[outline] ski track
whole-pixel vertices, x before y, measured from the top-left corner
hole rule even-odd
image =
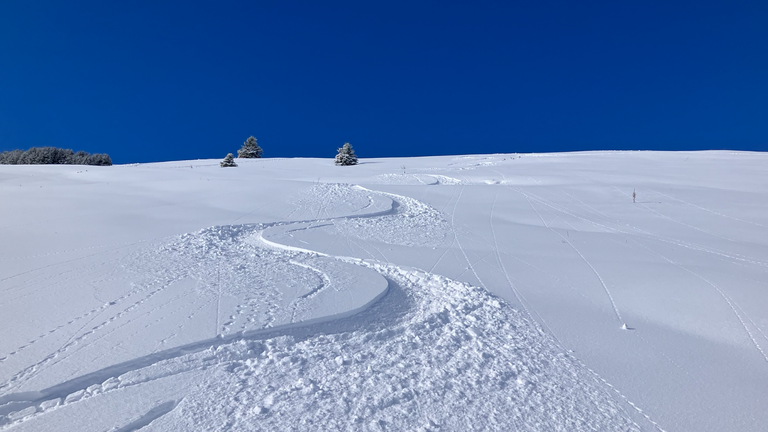
[[[607,386],[636,411],[641,415],[659,431],[664,431],[660,424],[656,422],[638,406],[630,400],[616,388],[606,380],[598,373],[590,368],[580,360],[574,357],[574,360],[591,373],[594,380]],[[590,267],[600,281],[612,305],[619,322],[623,324],[623,320],[609,291],[601,277],[594,268],[578,250],[572,244],[559,233],[551,229],[538,212],[529,200],[527,195],[518,190],[527,199],[530,206],[537,214],[545,227],[556,233],[572,247]],[[456,237],[455,239],[465,259],[480,283],[482,284],[482,280],[477,276],[472,265],[461,247],[458,238],[458,234],[454,224],[454,217],[456,208],[464,187],[462,186],[452,212],[451,221]],[[506,278],[518,301],[530,317],[534,317],[523,302],[503,266],[503,263],[499,255],[499,263],[502,268]],[[560,341],[552,330],[546,325],[546,321],[537,313],[540,321],[549,329],[549,333],[557,343],[564,353],[571,352]],[[494,240],[494,250],[498,253],[498,249],[496,237],[492,222],[493,210],[495,206],[497,196],[495,194],[491,212],[491,227]],[[480,236],[487,242],[489,242],[484,237]],[[544,334],[539,328],[540,334]],[[471,185],[471,182],[464,180]],[[504,179],[506,178],[501,174]],[[436,263],[433,268],[438,264]]]
[[[432,266],[429,271],[431,274],[433,271],[442,260],[443,258],[450,249],[451,251],[454,243],[455,243],[457,234],[452,224],[452,230],[454,235],[450,245],[446,249],[440,256]],[[451,197],[441,211],[444,213],[447,208],[453,200],[456,194],[456,190],[457,188],[453,188]],[[451,215],[451,220],[453,221],[458,201],[458,198],[454,204],[453,209]]]
[[[680,247],[724,257],[734,260],[756,265],[763,268],[768,268],[768,263],[757,260],[751,257],[744,257],[743,255],[727,251],[723,251],[676,239],[651,233],[628,224],[623,225],[636,232],[629,232],[618,228],[605,225],[564,210],[553,204],[531,193],[527,193],[528,197],[541,204],[568,215],[605,230],[631,236],[638,236],[657,241],[668,243]],[[621,225],[621,223],[617,221],[617,224]]]
[[[27,383],[36,377],[40,369],[52,362],[70,349],[128,313],[137,308],[151,297],[160,292],[166,287],[164,286],[151,292],[145,297],[137,301],[130,306],[95,326],[86,332],[77,337],[72,337],[61,347],[38,362],[24,369],[11,377],[6,383],[0,384],[0,389],[7,393]],[[133,318],[120,325],[117,330],[137,319]],[[93,342],[99,341],[100,337],[93,340]]]
[[[748,315],[718,286],[702,276],[656,252],[641,243],[637,242],[634,238],[629,237],[630,240],[668,262],[682,269],[706,283],[716,290],[729,307],[742,326],[747,336],[763,359],[768,363],[768,356],[758,342],[746,323],[749,322],[761,336],[767,340],[768,338]],[[550,203],[545,203],[542,198],[537,197],[537,201],[541,202],[551,208],[575,217],[583,218],[565,211]],[[680,366],[665,354],[653,348],[676,367],[681,368]],[[616,231],[632,236],[632,234],[624,232],[609,226],[599,225],[612,231]],[[651,240],[660,240],[654,235],[647,233],[650,235],[642,236]],[[641,337],[639,337],[652,348],[653,346],[650,342]],[[671,243],[681,246],[678,242],[672,241]],[[724,255],[732,259],[734,258],[730,255]],[[585,220],[594,223],[595,221]],[[621,321],[620,315],[617,315]],[[737,262],[729,261],[737,264]],[[562,238],[562,235],[558,233]]]
[[[533,315],[529,309],[525,304],[521,295],[516,288],[515,284],[512,281],[509,274],[504,265],[503,260],[499,251],[498,241],[493,222],[495,208],[498,196],[498,188],[495,192],[489,218],[489,223],[491,228],[494,245],[494,249],[499,266],[499,268],[503,273],[508,284],[519,304],[532,319],[534,319]]]
[[[106,265],[111,263],[115,263],[119,260],[115,259],[96,264],[82,267],[78,267],[52,275],[44,277],[34,277],[27,280],[8,289],[9,292],[12,288],[23,293],[9,298],[2,303],[5,305],[23,299],[39,292],[44,289],[61,290],[65,289],[76,282],[69,282],[77,279],[78,277],[85,272],[89,274],[97,273],[97,269],[100,269]],[[95,280],[91,280],[91,283],[96,282],[105,282],[123,279],[119,277],[102,277],[102,279]],[[113,267],[107,274],[114,275],[119,271]],[[56,281],[56,284],[47,285],[43,283],[47,281]],[[38,288],[31,288],[36,285]]]
[[[221,303],[221,298],[222,292],[220,272],[221,268],[220,262],[216,267],[217,275],[217,279],[216,284],[217,288],[216,305],[216,326],[215,324],[213,335],[217,335],[219,331],[220,327]]]
[[[590,368],[576,357],[572,357],[576,361],[590,373],[595,381],[601,383],[609,388],[622,400],[629,405],[638,413],[646,419],[656,429],[660,431],[664,431],[660,424],[656,422],[638,406],[629,399],[615,387],[606,380],[598,373]],[[613,299],[599,274],[596,271],[577,249],[566,239],[562,238],[571,245],[574,249],[585,261],[595,273],[602,285],[608,295],[619,322],[623,322]],[[549,329],[549,334],[557,343],[565,354],[571,351],[561,343],[555,334],[547,325],[545,320],[537,313],[536,314],[539,318],[538,322],[541,322],[545,327]],[[516,191],[520,193],[527,199],[530,206],[537,214],[545,227],[556,233],[562,237],[560,234],[550,228],[536,208],[532,204],[528,196],[517,189]],[[516,296],[518,300],[530,317],[533,317],[519,296]],[[518,258],[513,256],[515,258],[526,264],[535,268],[552,277],[554,276]],[[479,235],[487,244],[488,240]],[[513,286],[512,281],[507,279],[511,286]],[[530,179],[538,184],[539,182],[529,177]],[[495,233],[492,226],[492,231],[494,235],[495,242]],[[505,271],[505,276],[510,276]],[[494,249],[498,251],[497,245]],[[500,259],[500,264],[503,265]],[[456,207],[454,205],[454,212]],[[506,178],[501,174],[504,179]],[[533,322],[537,322],[535,319]],[[495,207],[495,198],[494,205]]]
[[[236,396],[267,400],[258,411],[241,412],[243,405],[221,406],[226,412],[218,414],[218,406],[210,406],[207,415],[223,415],[233,430],[247,426],[268,429],[280,428],[279,418],[268,414],[273,411],[298,411],[303,417],[332,421],[339,430],[377,429],[384,415],[395,429],[474,429],[481,424],[495,429],[532,430],[642,430],[607,393],[611,391],[659,430],[663,429],[612,385],[578,359],[564,352],[557,338],[548,339],[539,327],[482,289],[414,269],[405,269],[381,262],[334,257],[349,264],[370,267],[395,283],[389,294],[360,315],[313,326],[259,330],[248,338],[211,340],[157,354],[93,375],[100,380],[74,378],[32,401],[17,400],[19,410],[0,403],[0,430],[25,423],[54,410],[107,393],[136,387],[166,378],[213,368],[217,377],[243,379]],[[65,344],[39,362],[19,372],[0,387],[6,394],[33,379],[38,371],[71,357],[79,348],[63,356],[71,348],[136,309],[156,295],[188,275],[169,270],[163,277],[124,294],[124,299],[143,291],[149,293]],[[210,254],[215,265],[218,309],[224,285],[221,280],[222,260],[230,258],[245,234],[238,228],[215,227],[173,245],[168,251],[180,253],[178,263],[167,262],[163,265],[185,265],[185,245],[202,245],[202,258]],[[297,397],[319,391],[334,394],[352,389],[359,395],[345,402],[353,407],[347,414],[324,417],[330,411],[305,408]],[[92,344],[150,314],[161,316],[132,332],[128,341],[151,326],[186,309],[184,304],[165,314],[160,311],[184,297],[182,292],[94,338]],[[192,394],[182,403],[176,400],[161,403],[119,430],[134,430],[185,406],[207,406],[210,402]],[[307,253],[284,251],[276,256],[320,276],[322,284],[298,299],[308,299],[332,283],[323,271],[298,260]],[[493,224],[495,197],[489,221],[498,265],[527,315],[532,316],[504,266]],[[455,213],[465,187],[463,183],[453,206],[450,224],[457,246],[479,283],[485,286],[467,256],[455,227]],[[207,235],[225,235],[232,230],[230,249],[209,249],[204,242]],[[407,384],[400,378],[402,362],[422,355],[409,373],[421,375]],[[210,382],[207,395],[226,401],[233,395],[219,393],[227,388],[217,380]],[[265,386],[262,382],[289,383],[291,377],[300,377],[294,388]],[[324,356],[327,360],[287,363],[278,359],[306,358]],[[91,316],[94,321],[108,305],[82,315],[71,323]],[[322,215],[333,220],[326,204],[315,212],[317,223]],[[403,409],[417,413],[417,417],[386,414]],[[204,303],[184,319],[178,329],[204,307]],[[206,289],[205,277],[197,276],[196,287]],[[386,258],[369,240],[360,239]],[[526,401],[524,410],[520,403],[509,405],[510,400]],[[383,386],[389,390],[383,393],[374,390]],[[438,266],[449,247],[432,267]],[[323,365],[336,363],[335,371]],[[380,373],[369,373],[372,366]]]
[[[498,196],[498,189],[496,190],[491,210],[490,222],[494,243],[493,247],[496,253],[500,269],[503,273],[508,284],[519,303],[531,319],[533,323],[541,323],[547,331],[546,333],[541,329],[542,334],[547,334],[554,338],[558,345],[562,348],[563,352],[571,352],[561,341],[545,320],[533,306],[530,302],[525,301],[524,296],[520,293],[512,279],[503,262],[493,222],[494,211]],[[510,254],[507,255],[555,279],[559,282],[562,282],[549,272],[547,272],[529,263]],[[502,182],[506,182],[506,176],[500,172],[496,171],[502,178]],[[527,302],[530,306],[526,306]]]
[[[752,344],[768,364],[768,356],[762,348],[750,330],[744,319],[737,309],[740,309],[721,288],[707,279],[695,272],[657,252],[638,242],[633,239],[635,243],[646,249],[669,263],[685,271],[706,283],[716,290],[729,307],[740,323]],[[750,318],[749,322],[753,322]]]
[[[630,226],[633,229],[640,231],[645,234],[648,234],[639,236],[651,240],[667,242],[673,245],[687,247],[684,243],[673,239],[663,238]],[[647,247],[639,243],[632,237],[636,234],[626,232],[615,228],[600,224],[591,220],[585,219],[577,215],[570,213],[566,213],[572,216],[576,217],[614,232],[618,232],[622,234],[629,235],[629,239],[647,249]],[[746,261],[743,259],[734,259],[737,254],[730,253],[724,254],[716,253],[718,259],[730,258],[729,262],[735,265],[743,265],[738,261]],[[565,211],[552,204],[547,202],[538,196],[537,201],[553,209],[564,213]],[[711,251],[697,248],[696,250],[713,253]],[[749,322],[753,322],[750,318],[745,316]],[[763,334],[756,325],[755,326],[761,334]],[[615,223],[621,223],[617,221],[613,220]],[[738,308],[738,304],[734,306]]]
[[[564,240],[581,258],[590,268],[593,272],[600,282],[611,304],[619,323],[624,324],[623,320],[613,297],[601,276],[594,267],[580,251],[574,246],[572,242],[560,233],[556,231],[552,230],[554,232]]]
[[[576,288],[567,284],[550,272],[544,270],[519,257],[507,252],[496,249],[501,254],[506,256],[534,269],[539,272],[544,276],[552,279],[559,283],[564,284],[569,288],[590,302],[597,308],[601,308],[601,306],[592,299]],[[496,247],[490,241],[482,235],[465,227],[464,230],[476,237],[483,240],[489,248],[493,249]],[[443,253],[437,262],[432,267],[429,271],[431,274],[439,262],[450,249],[453,252],[453,249],[448,248]],[[548,328],[548,326],[541,316],[536,313],[541,323]],[[550,335],[556,339],[557,339],[557,335],[550,330]],[[470,269],[467,269],[458,276],[459,277],[467,272]],[[460,260],[459,256],[455,256],[456,260]],[[573,229],[578,233],[579,229]],[[476,262],[482,261],[481,259]]]
[[[742,310],[734,302],[717,287],[709,282],[709,281],[683,267],[686,271],[690,272],[714,287],[719,292],[721,296],[728,304],[734,312],[744,328],[745,328],[750,339],[767,362],[768,360],[764,352],[757,342],[744,321],[744,318],[751,323],[759,333],[765,337],[764,333],[760,330],[759,326],[755,325],[753,320],[743,313],[739,314],[737,309]],[[663,239],[658,236],[648,233],[648,235],[641,236],[652,240],[663,241],[680,246],[686,247],[686,245],[682,242],[669,239]],[[612,231],[618,232],[632,236],[633,234],[622,231],[615,228],[606,226],[601,224],[597,224]],[[538,201],[558,211],[565,212],[565,210],[559,209],[555,206],[549,203],[545,203],[543,199],[538,198]],[[728,254],[715,253],[718,255],[724,256],[733,259],[735,254],[729,252]],[[712,252],[703,248],[696,248],[696,250],[700,250],[706,252]],[[577,215],[570,213],[566,213],[572,216],[585,220]],[[736,258],[740,261],[746,261],[742,258]],[[596,222],[589,220],[586,221],[596,224]],[[731,260],[735,264],[739,264],[736,262]],[[629,238],[636,242],[632,237]]]
[[[36,273],[42,270],[49,268],[72,263],[73,262],[100,255],[109,252],[121,249],[126,247],[148,242],[149,240],[136,242],[125,245],[112,248],[92,254],[63,261],[62,262],[54,263],[39,267],[28,270],[0,279],[0,283],[23,275]],[[13,286],[3,291],[6,291],[16,287]],[[62,273],[74,271],[75,270],[69,270]],[[59,276],[61,273],[58,274],[51,277]]]
[[[752,264],[757,264],[763,267],[760,262],[746,259],[730,252],[726,253],[715,252],[707,248],[701,247],[694,248],[683,242],[672,239],[660,237],[646,232],[634,227],[630,227],[647,235],[639,235],[642,237],[652,240],[664,242],[678,246],[714,254],[716,258],[720,259],[727,258],[729,262],[735,265],[740,265],[744,262]],[[749,316],[742,310],[743,317],[754,326],[758,333],[765,337],[765,335]],[[602,225],[607,229],[614,232],[618,232],[631,236],[636,235],[616,228]],[[736,309],[741,310],[739,306],[734,303],[733,305]],[[742,317],[740,315],[738,320],[742,321]],[[580,216],[572,215],[572,216],[581,218]],[[750,333],[750,339],[754,339]],[[550,207],[555,208],[551,204]],[[761,354],[764,354],[761,349]],[[618,223],[618,221],[613,221]]]
[[[314,272],[319,275],[322,281],[319,285],[308,292],[302,295],[298,296],[297,301],[298,301],[314,297],[316,295],[321,291],[331,286],[331,280],[326,273],[317,268],[310,265],[293,260],[290,261],[290,263],[310,270]]]
[[[266,203],[262,205],[250,212],[244,214],[236,218],[230,222],[230,225],[233,225],[238,221],[255,213],[265,207],[278,201],[279,198],[275,198],[275,199]],[[292,213],[285,217],[287,218],[285,219],[289,218]]]
[[[727,251],[723,252],[713,248],[710,248],[696,244],[651,233],[636,227],[625,224],[628,227],[646,237],[659,241],[665,242],[689,249],[701,251],[715,255],[723,256],[731,259],[749,263],[762,267],[768,268],[768,262],[761,261],[751,257]],[[611,228],[589,220],[588,222],[612,231],[620,232],[624,234],[633,235],[632,233],[628,233],[615,228]],[[630,195],[615,187],[610,186],[628,198]],[[598,181],[599,183],[607,187],[606,183]],[[586,220],[578,216],[570,214],[571,216]],[[550,207],[550,204],[545,203],[543,199],[542,203]],[[616,222],[620,224],[617,220]]]
[[[183,303],[182,305],[168,313],[162,315],[158,318],[145,324],[123,338],[117,343],[109,347],[112,349],[122,347],[126,342],[143,333],[151,327],[165,320],[176,313],[187,308]],[[137,318],[147,317],[156,313],[170,305],[176,304],[182,299],[188,296],[185,292],[174,297],[154,308],[142,313]],[[69,354],[62,356],[54,362],[49,365],[51,367],[69,360],[75,354],[82,349],[86,349],[89,345],[79,345],[79,347],[73,350]],[[92,358],[92,361],[95,362],[109,354],[109,350],[103,350],[102,354]],[[91,341],[92,345],[104,338],[108,336],[113,332],[108,332]],[[68,379],[78,376],[80,372],[86,367],[82,366],[70,375]],[[112,331],[120,330],[119,327]]]
[[[736,241],[727,237],[717,234],[708,231],[687,223],[678,220],[665,215],[658,211],[647,206],[645,203],[639,202],[642,207],[651,212],[662,218],[670,221],[687,227],[714,237],[716,237],[727,241],[736,243]],[[612,187],[626,196],[630,196],[615,186]]]
[[[628,398],[617,388],[605,379],[597,372],[590,368],[582,361],[576,357],[571,356],[576,362],[589,372],[595,381],[601,383],[609,388],[622,400],[629,405],[638,413],[642,416],[657,430],[661,432],[665,432],[661,425],[655,421],[644,411],[637,405]],[[524,196],[532,209],[536,212],[545,227],[556,233],[568,243],[582,258],[590,267],[599,279],[610,300],[619,322],[623,321],[609,292],[602,279],[596,271],[576,248],[566,239],[560,234],[550,228],[533,205],[527,195],[518,189],[515,190]],[[570,353],[570,350],[566,347],[563,344],[547,324],[543,317],[536,313],[541,323],[549,330],[549,333],[565,353]],[[669,357],[662,353],[664,357],[676,365]],[[526,310],[532,318],[530,311]],[[537,180],[531,179],[537,183],[538,184]],[[640,427],[635,423],[636,426]]]
[[[4,361],[9,357],[18,354],[24,350],[42,339],[70,326],[79,321],[92,315],[95,316],[78,330],[72,334],[77,335],[84,328],[100,313],[117,305],[128,298],[143,290],[143,288],[138,288],[130,291],[101,305],[71,319],[64,324],[59,325],[45,332],[9,353],[6,357],[0,358],[0,362]],[[111,279],[101,279],[93,282],[119,280],[125,280],[126,277]],[[73,270],[82,273],[83,268]]]
[[[482,287],[487,288],[477,273],[473,265],[469,259],[461,243],[458,233],[456,229],[455,220],[455,210],[457,205],[461,198],[465,186],[462,186],[461,190],[454,206],[454,211],[451,217],[451,225],[455,233],[455,237],[456,243],[466,262],[469,268]]]
[[[749,221],[731,216],[697,205],[680,199],[658,191],[651,189],[647,189],[650,191],[666,197],[679,202],[709,213],[733,220],[757,226],[763,228],[767,227],[766,226],[755,222]]]
[[[572,248],[590,268],[598,279],[606,294],[611,304],[613,310],[620,324],[624,324],[622,317],[610,292],[602,278],[597,271],[581,252],[573,245],[571,241],[561,234],[547,225],[543,218],[531,201],[527,194],[516,188],[517,192],[524,196],[533,210],[535,211],[546,228],[556,234]]]
[[[14,256],[8,257],[0,256],[0,261],[11,261],[28,259],[32,259],[71,253],[96,249],[129,246],[137,244],[139,242],[120,242],[116,243],[112,243],[92,246],[79,248],[75,248],[49,252],[41,254],[22,256]]]

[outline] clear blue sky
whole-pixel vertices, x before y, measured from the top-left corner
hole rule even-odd
[[[361,157],[607,149],[718,149],[768,150],[768,1],[559,1],[436,2],[360,1],[341,2],[247,1],[237,2],[159,1],[60,1],[8,0],[0,3],[0,150],[48,145],[110,154],[116,163],[219,157],[236,150],[250,134],[258,138],[266,157],[331,156],[344,141],[350,141]]]

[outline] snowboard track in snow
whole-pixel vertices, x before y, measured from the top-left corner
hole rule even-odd
[[[333,283],[310,261],[323,254],[291,247],[277,252],[254,242],[254,234],[271,228],[304,223],[337,223],[348,230],[350,219],[385,219],[416,205],[403,197],[387,194],[396,202],[389,212],[332,219],[325,206],[314,212],[315,219],[298,222],[214,227],[180,237],[159,249],[160,254],[137,256],[140,270],[147,260],[158,263],[134,291],[144,296],[85,333],[73,338],[50,356],[18,373],[0,388],[6,393],[0,397],[0,429],[13,429],[42,418],[51,410],[64,409],[111,392],[140,388],[154,381],[171,379],[187,372],[210,370],[205,391],[162,403],[118,431],[137,430],[178,410],[177,421],[187,420],[182,429],[194,429],[203,411],[217,423],[239,430],[271,430],[285,428],[284,417],[301,429],[311,430],[322,424],[324,429],[351,430],[378,430],[383,427],[404,430],[463,430],[480,428],[523,430],[642,430],[620,406],[626,402],[641,411],[617,390],[543,334],[531,320],[485,290],[430,273],[371,260],[331,256],[344,264],[367,267],[381,274],[389,283],[384,293],[355,315],[282,325],[249,329],[168,349],[92,372],[35,392],[9,393],[33,378],[39,370],[185,276],[195,273],[199,294],[220,297],[221,290],[253,285],[253,277],[263,276],[262,292],[271,278],[255,270],[239,269],[241,254],[259,254],[273,264],[280,261],[290,273],[305,270],[304,280],[320,279],[301,299],[310,298]],[[229,266],[230,281],[220,282],[221,266]],[[472,264],[459,243],[460,250],[471,269]],[[158,256],[174,257],[178,261],[158,260]],[[248,400],[249,404],[214,402]],[[184,270],[183,274],[173,271],[173,264]],[[661,428],[643,413],[654,428]],[[162,304],[170,305],[179,295]],[[427,218],[435,215],[424,209]],[[119,326],[135,321],[135,316]],[[453,211],[461,198],[460,190]]]

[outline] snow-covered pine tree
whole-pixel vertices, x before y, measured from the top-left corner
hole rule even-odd
[[[220,166],[223,167],[237,167],[237,165],[234,160],[233,155],[232,153],[228,153],[224,160],[220,162]]]
[[[347,142],[343,146],[343,147],[338,149],[338,153],[335,158],[335,164],[343,166],[356,165],[358,161],[351,144]]]
[[[257,143],[257,139],[252,136],[250,136],[244,143],[242,147],[238,151],[238,158],[262,158],[263,151]]]
[[[15,150],[8,152],[4,152],[0,154],[0,164],[65,164],[88,165],[95,165],[108,166],[113,164],[110,158],[107,154],[92,154],[82,151],[75,153],[70,149],[64,149],[53,147],[33,147],[25,151]]]

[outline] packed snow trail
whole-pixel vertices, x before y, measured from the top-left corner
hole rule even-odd
[[[273,284],[288,277],[311,282],[291,308],[275,308],[272,322],[287,323],[270,327],[269,319],[245,332],[191,344],[124,363],[36,392],[37,398],[24,400],[25,394],[8,394],[0,398],[3,430],[56,430],[65,415],[72,430],[156,430],[382,430],[467,430],[471,429],[573,431],[585,430],[643,430],[656,425],[636,423],[604,381],[595,380],[594,373],[564,351],[525,316],[483,289],[414,269],[349,257],[324,257],[321,253],[265,240],[264,229],[284,234],[292,227],[306,227],[307,223],[349,224],[349,219],[319,219],[312,221],[268,226],[244,225],[213,228],[182,236],[151,254],[137,255],[129,267],[146,275],[147,283],[162,292],[172,280],[192,276],[201,282],[196,285],[201,294],[216,297],[217,308],[222,292],[274,296]],[[359,289],[345,277],[358,269],[377,272],[387,280],[385,295],[356,315],[306,324],[294,323],[295,307],[304,299],[314,299],[332,286]],[[147,401],[145,411],[120,427],[87,415],[118,396]],[[394,213],[359,217],[363,219],[398,218],[397,212],[417,211],[426,217],[432,214],[412,202],[399,202]],[[35,375],[36,369],[11,381],[15,389]],[[226,281],[219,282],[220,275],[228,275]]]

